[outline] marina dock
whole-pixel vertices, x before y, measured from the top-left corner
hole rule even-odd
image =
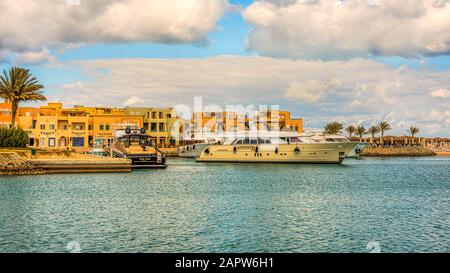
[[[127,172],[131,172],[131,161],[127,159],[112,158],[99,158],[97,159],[30,159],[29,162],[36,167],[41,169],[45,171],[45,173],[110,173]]]
[[[46,156],[40,156],[36,158],[32,158],[13,152],[0,152],[0,175],[30,175],[56,173],[116,173],[131,172],[131,160],[118,158],[97,157],[86,155],[75,154],[65,157],[61,155],[57,157],[53,154],[44,158]]]

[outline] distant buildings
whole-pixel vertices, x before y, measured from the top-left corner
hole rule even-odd
[[[174,147],[201,136],[205,133],[212,134],[227,132],[256,130],[283,131],[294,131],[301,133],[303,129],[303,119],[292,119],[290,113],[286,111],[271,111],[248,113],[222,112],[217,113],[209,112],[203,112],[193,113],[191,119],[187,120],[178,117],[176,111],[172,108],[140,107],[113,108],[109,107],[88,107],[77,105],[71,108],[63,108],[62,103],[48,103],[48,105],[37,108],[27,107],[19,107],[16,119],[18,125],[28,133],[31,147],[50,149],[63,149],[83,151],[93,146],[94,142],[107,145],[114,139],[114,129],[118,126],[146,128],[146,132],[159,147]],[[6,101],[0,104],[0,127],[9,128],[11,124],[11,104]]]
[[[192,137],[198,136],[203,134],[229,132],[257,130],[268,131],[292,131],[300,133],[303,131],[303,118],[291,119],[291,115],[290,112],[277,110],[269,110],[267,111],[257,111],[244,113],[228,112],[199,112],[193,113],[192,118],[189,123],[191,136]]]

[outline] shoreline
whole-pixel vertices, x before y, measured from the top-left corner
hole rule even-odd
[[[450,151],[446,152],[448,151],[436,151],[435,154],[436,152],[436,156],[440,156],[445,157],[450,156]]]
[[[33,158],[25,152],[26,153],[16,152],[0,152],[0,161],[1,165],[0,170],[0,175],[8,176],[25,175],[50,174],[61,173],[108,173],[131,172],[131,160],[127,159],[113,158],[103,158],[87,155],[66,152],[62,154],[55,153],[41,154]]]
[[[436,156],[437,153],[428,148],[424,147],[368,147],[363,150],[361,157],[410,157],[431,156]]]

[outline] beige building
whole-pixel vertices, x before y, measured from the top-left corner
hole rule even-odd
[[[129,107],[125,108],[125,114],[139,116],[143,117],[143,127],[146,128],[148,134],[154,142],[160,147],[171,147],[179,145],[179,132],[180,134],[179,120],[173,108],[159,108],[153,107],[149,108],[139,107]]]

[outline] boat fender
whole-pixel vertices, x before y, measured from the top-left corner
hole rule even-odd
[[[278,154],[278,147],[276,147],[275,150],[275,154]]]
[[[236,153],[237,151],[237,149],[235,145],[233,148],[233,153]]]
[[[300,153],[300,151],[299,147],[296,147],[294,150],[295,153],[298,154]]]
[[[255,149],[255,153],[258,153],[258,146],[256,146]]]
[[[209,149],[207,147],[204,152],[205,154],[209,154]]]

